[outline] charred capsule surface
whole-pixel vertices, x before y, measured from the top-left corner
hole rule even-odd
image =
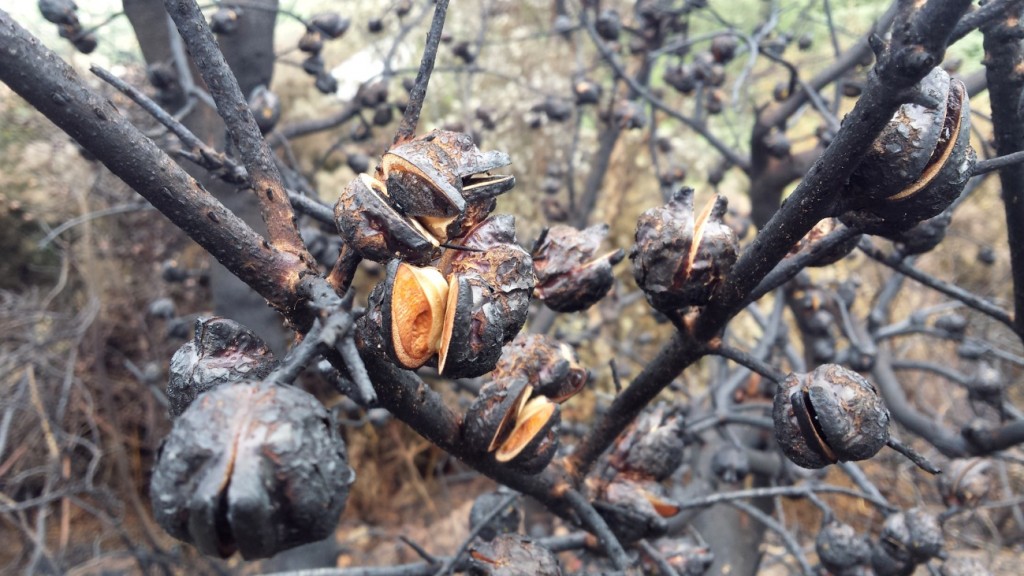
[[[548,229],[533,250],[533,260],[537,278],[537,284],[534,294],[553,310],[560,312],[572,312],[585,310],[603,298],[610,290],[614,282],[614,267],[624,256],[621,248],[598,255],[602,243],[609,231],[608,224],[600,224],[581,230],[565,225],[557,225]]]
[[[645,410],[616,442],[609,457],[609,462],[616,470],[635,476],[647,476],[659,481],[667,478],[683,463],[685,444],[684,437],[685,427],[682,415],[665,404],[659,404],[653,408]]]
[[[278,364],[266,343],[245,326],[225,318],[213,317],[196,319],[193,339],[178,349],[171,359],[169,380],[167,390],[170,414],[174,417],[181,415],[200,394],[220,384],[245,380],[265,378]]]
[[[295,388],[263,382],[245,381],[222,386],[202,396],[178,418],[161,449],[151,483],[151,497],[157,522],[174,537],[193,544],[206,554],[226,557],[238,550],[247,559],[267,557],[286,549],[326,538],[333,533],[355,476],[347,462],[344,444],[324,407],[311,395]]]
[[[976,156],[970,145],[970,124],[969,99],[963,82],[952,78],[940,68],[936,68],[918,84],[917,100],[901,106],[854,172],[844,193],[842,218],[845,223],[856,226],[868,233],[886,236],[909,229],[917,223],[940,214],[959,196],[971,175]]]
[[[866,537],[857,533],[855,529],[850,525],[832,521],[822,527],[815,541],[815,548],[822,566],[831,573],[839,575],[857,574],[859,568],[868,566],[871,556],[871,547]]]
[[[567,344],[558,342],[547,336],[536,334],[521,334],[505,346],[502,355],[494,371],[494,379],[519,376],[525,377],[529,383],[538,393],[558,402],[562,402],[580,392],[586,384],[589,376],[588,371],[580,365],[575,351]]]
[[[889,414],[873,386],[857,373],[835,364],[827,364],[819,367],[809,374],[791,373],[779,386],[774,399],[773,414],[776,438],[787,457],[798,465],[807,468],[821,468],[837,462],[863,460],[873,456],[887,443],[889,436]]]
[[[635,245],[631,254],[636,281],[643,290],[652,306],[661,311],[670,311],[689,306],[703,306],[709,302],[714,291],[724,280],[737,257],[738,241],[734,231],[722,221],[727,211],[727,202],[723,196],[717,196],[708,203],[700,214],[694,217],[693,206],[693,188],[682,188],[676,191],[668,204],[646,211],[638,220]]]

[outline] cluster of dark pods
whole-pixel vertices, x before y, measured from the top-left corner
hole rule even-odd
[[[624,253],[620,248],[598,255],[600,247],[609,230],[608,224],[599,224],[581,230],[565,225],[556,225],[546,230],[536,242],[532,254],[537,280],[534,295],[553,310],[561,312],[574,312],[587,309],[605,296],[614,284],[613,267],[623,259]]]
[[[326,538],[334,531],[355,475],[348,464],[345,446],[330,415],[315,397],[294,387],[261,380],[269,374],[276,363],[264,343],[245,327],[226,319],[198,320],[194,340],[183,346],[173,357],[168,393],[175,425],[161,447],[151,482],[151,496],[156,520],[168,533],[208,554],[226,557],[237,551],[246,559],[267,557],[287,549]]]
[[[507,215],[489,216],[456,239],[436,266],[418,266],[394,259],[387,265],[385,278],[370,294],[368,313],[359,321],[359,332],[365,349],[381,351],[402,368],[415,369],[435,359],[438,370],[442,375],[452,377],[477,377],[493,370],[501,355],[501,347],[516,336],[526,321],[530,297],[535,281],[529,254],[515,242],[514,217]]]
[[[774,398],[773,413],[775,436],[785,455],[800,467],[815,469],[844,461],[856,461],[870,458],[888,443],[890,416],[875,388],[859,374],[836,364],[828,364],[817,367],[811,374],[791,373],[779,386]]]
[[[704,306],[709,302],[716,288],[724,281],[737,257],[738,243],[735,231],[723,221],[727,208],[727,200],[720,195],[711,199],[699,215],[695,216],[693,208],[693,188],[679,188],[666,205],[648,210],[637,220],[636,243],[630,255],[635,278],[651,305],[660,311],[669,312],[692,306]]]
[[[921,222],[939,215],[959,196],[971,175],[976,155],[970,144],[970,124],[969,101],[965,86],[960,80],[950,77],[942,68],[935,68],[917,86],[918,99],[901,106],[876,140],[854,172],[843,195],[840,216],[844,223],[869,233],[889,237],[905,232]]]
[[[60,36],[70,41],[78,51],[84,54],[88,54],[94,51],[98,44],[95,32],[84,29],[77,16],[77,4],[72,0],[38,0],[38,7],[43,17],[48,21],[57,25]]]
[[[465,416],[462,432],[464,440],[479,453],[492,454],[495,460],[523,473],[534,474],[544,469],[555,455],[558,445],[557,429],[561,418],[559,405],[582,390],[588,379],[588,372],[579,363],[574,351],[568,346],[541,335],[521,335],[501,350],[501,358],[493,372],[491,381],[484,385]]]
[[[910,576],[919,565],[942,555],[944,539],[937,517],[920,508],[894,512],[887,517],[877,540],[873,541],[850,526],[832,519],[826,520],[818,534],[815,545],[820,564],[828,573],[837,576],[859,576],[870,574],[881,576]]]
[[[498,151],[481,152],[467,133],[434,130],[423,136],[394,146],[385,153],[374,174],[361,174],[343,190],[335,207],[335,219],[342,238],[363,258],[383,263],[395,257],[421,266],[439,258],[440,247],[484,219],[495,208],[495,197],[514,188],[515,180],[512,175],[492,176],[487,172],[510,165],[508,154]]]
[[[684,425],[683,416],[679,411],[664,404],[659,404],[641,414],[619,438],[604,461],[606,465],[602,474],[592,480],[589,486],[595,497],[595,509],[609,520],[609,525],[624,539],[632,541],[648,533],[664,519],[678,514],[679,506],[667,497],[661,482],[669,478],[682,463],[685,455]]]
[[[343,36],[350,26],[350,20],[335,12],[317,14],[308,21],[306,30],[299,40],[298,45],[299,50],[308,55],[302,63],[302,67],[305,72],[315,78],[315,86],[321,93],[332,94],[337,91],[337,81],[326,68],[321,54],[325,41],[335,40]]]

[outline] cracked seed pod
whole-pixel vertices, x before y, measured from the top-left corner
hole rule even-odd
[[[714,453],[710,464],[712,472],[715,476],[724,482],[729,483],[737,483],[742,481],[749,475],[750,469],[750,463],[749,456],[746,451],[736,446],[730,444],[722,447]]]
[[[500,534],[513,533],[518,530],[522,517],[521,502],[517,497],[500,512],[483,528],[478,533],[479,537],[486,541],[491,541]],[[475,499],[470,512],[470,529],[474,530],[489,515],[509,496],[508,492],[495,491],[483,493]]]
[[[976,156],[970,145],[969,100],[963,82],[949,77],[941,68],[936,68],[918,84],[918,101],[902,105],[850,177],[841,208],[842,220],[849,225],[858,226],[867,233],[888,236],[909,229],[917,223],[940,214],[959,196],[971,175]]]
[[[682,415],[676,410],[661,402],[652,409],[645,410],[617,440],[609,457],[609,462],[616,470],[633,475],[648,476],[658,481],[666,480],[683,463],[685,444],[684,438],[685,424]]]
[[[274,128],[280,117],[281,111],[280,99],[264,85],[259,85],[251,92],[248,102],[249,107],[253,114],[257,124],[262,134],[266,134]]]
[[[507,320],[496,291],[488,282],[475,274],[453,274],[448,277],[448,295],[444,311],[443,328],[440,335],[438,353],[438,369],[441,375],[453,378],[468,378],[481,376],[493,370],[499,359],[507,325]]]
[[[167,391],[171,417],[180,416],[200,394],[220,384],[264,378],[276,367],[277,362],[266,343],[247,327],[227,318],[214,317],[196,319],[193,339],[179,348],[171,358]]]
[[[405,217],[393,207],[383,183],[366,174],[361,174],[342,191],[334,210],[335,221],[343,240],[365,259],[383,263],[395,258],[422,265],[434,259],[438,249],[437,240],[416,220]]]
[[[178,418],[160,450],[149,490],[157,522],[174,537],[192,544],[205,554],[227,557],[238,550],[245,559],[268,557],[280,551],[326,538],[334,532],[355,475],[347,463],[345,447],[327,411],[313,396],[296,388],[264,382],[245,381],[219,387],[202,396]]]
[[[341,37],[346,32],[350,25],[350,20],[335,12],[316,14],[310,21],[310,25],[329,39],[336,39]]]
[[[838,219],[829,217],[822,220],[817,224],[795,244],[788,254],[787,258],[809,251],[819,241],[837,229],[841,224]],[[850,239],[835,246],[831,249],[820,254],[809,266],[814,267],[825,267],[843,259],[855,249],[861,238],[862,234],[856,234]]]
[[[381,308],[381,325],[385,351],[395,364],[407,369],[419,368],[434,356],[441,347],[442,334],[445,323],[446,304],[449,298],[449,286],[441,274],[433,267],[419,267],[393,259],[387,266]]]
[[[575,312],[585,310],[606,296],[614,283],[613,267],[624,258],[623,250],[617,249],[599,256],[596,255],[609,231],[608,224],[599,224],[581,230],[565,225],[553,225],[538,240],[532,252],[537,281],[534,295],[543,301],[548,308],[558,312]]]
[[[857,373],[836,364],[827,364],[818,367],[810,374],[791,373],[779,386],[774,398],[773,415],[776,439],[786,456],[799,466],[806,468],[821,468],[837,462],[862,460],[872,457],[885,445],[889,437],[889,414],[877,392],[871,384]]]
[[[525,377],[536,392],[560,403],[580,392],[586,384],[589,377],[588,371],[578,363],[578,358],[573,348],[564,343],[559,343],[548,336],[537,334],[521,334],[505,346],[500,359],[493,373],[493,378],[498,379],[518,376]]]
[[[721,196],[715,196],[695,219],[693,213],[693,188],[680,188],[666,205],[646,211],[638,220],[635,245],[630,255],[636,280],[652,306],[665,313],[689,306],[702,306],[707,304],[715,290],[724,280],[736,259],[739,247],[735,232],[722,221],[727,209],[727,200]]]
[[[495,460],[525,474],[535,474],[543,470],[554,457],[558,444],[557,431],[560,420],[559,406],[546,397],[536,394],[525,378],[518,377],[495,380],[483,386],[477,398],[467,411],[463,424],[463,438],[475,452],[493,454]]]
[[[696,544],[691,538],[675,536],[660,538],[651,542],[652,545],[658,553],[675,571],[678,576],[701,576],[705,574],[714,562],[715,557],[709,546]],[[647,573],[658,573],[658,567],[645,555],[643,559],[643,565]]]
[[[914,508],[893,514],[886,518],[878,542],[895,558],[906,558],[917,564],[923,563],[940,555],[944,544],[944,538],[942,529],[936,517],[921,508]]]
[[[529,254],[516,243],[514,217],[510,215],[495,215],[486,218],[451,244],[463,249],[449,249],[443,254],[438,266],[444,275],[478,275],[495,289],[502,312],[503,324],[503,343],[511,341],[524,325],[528,315],[530,298],[536,283],[533,263]]]
[[[837,576],[852,576],[863,571],[870,561],[871,555],[871,547],[867,537],[858,534],[852,526],[834,521],[832,521],[821,528],[815,542],[815,548],[822,566]]]
[[[555,556],[550,550],[528,538],[517,534],[505,534],[489,542],[479,541],[470,546],[469,551],[470,562],[469,575],[474,576],[561,576],[562,572]]]

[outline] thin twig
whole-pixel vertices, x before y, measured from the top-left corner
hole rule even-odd
[[[427,39],[413,88],[410,92],[408,104],[404,112],[403,117],[395,136],[394,145],[406,141],[414,137],[416,132],[422,107],[426,96],[426,92],[434,65],[444,26],[449,0],[438,0],[435,6],[435,12],[427,35]]]
[[[508,495],[498,503],[498,505],[484,516],[480,521],[470,532],[464,540],[454,555],[436,572],[434,576],[445,576],[453,571],[457,563],[459,562],[471,543],[488,525],[511,505],[519,495],[514,493]]]
[[[601,546],[608,555],[614,567],[618,570],[626,570],[632,562],[619,541],[603,518],[583,495],[574,489],[567,489],[564,495],[566,500],[590,531],[597,535]]]

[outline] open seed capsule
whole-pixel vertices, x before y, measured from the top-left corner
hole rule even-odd
[[[335,220],[343,240],[363,258],[382,263],[397,257],[415,264],[426,264],[436,256],[438,240],[417,221],[404,216],[393,206],[384,185],[379,181],[366,174],[361,174],[343,190],[335,207]]]
[[[408,369],[418,368],[426,363],[440,348],[449,289],[448,284],[435,268],[414,266],[394,259],[388,266],[382,305],[382,325],[384,341],[389,344],[386,349],[397,364]]]
[[[683,188],[676,191],[668,204],[647,211],[639,218],[636,233],[636,244],[630,256],[633,260],[634,276],[653,307],[663,311],[672,311],[688,306],[702,306],[707,304],[717,286],[723,282],[737,256],[738,242],[734,231],[722,221],[727,209],[725,197],[717,196],[707,204],[701,214],[694,218],[693,209],[693,189]]]
[[[557,405],[548,398],[536,394],[525,378],[516,377],[495,380],[483,386],[479,395],[467,412],[464,422],[463,435],[466,440],[475,450],[493,454],[496,460],[527,474],[539,473],[551,460],[557,449],[557,426],[560,421],[560,412]]]
[[[835,364],[818,366],[811,374],[790,374],[779,386],[774,399],[773,414],[776,438],[786,456],[798,465],[807,468],[821,468],[836,462],[863,460],[873,456],[887,443],[889,436],[889,414],[873,386],[857,373]]]

